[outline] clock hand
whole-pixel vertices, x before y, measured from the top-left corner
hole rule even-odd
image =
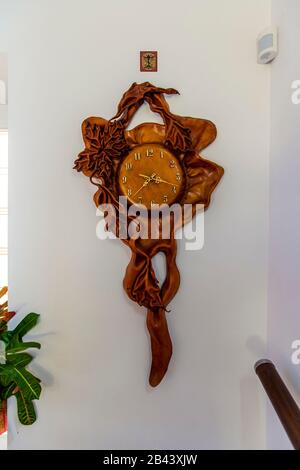
[[[169,181],[164,180],[160,177],[153,173],[150,177],[142,174],[140,174],[138,175],[144,178],[149,182],[155,182],[156,184],[163,183],[174,186],[178,186],[178,184],[167,182]]]
[[[178,186],[178,184],[172,183],[169,182],[162,179],[158,176],[156,177],[155,177],[154,181],[156,182],[154,183],[160,184],[158,183],[163,183],[174,186]]]
[[[146,180],[153,181],[156,176],[156,174],[154,173],[150,176],[148,176],[141,174],[138,175],[140,176],[146,179]]]
[[[134,197],[145,187],[149,184],[150,180],[149,177],[138,190],[133,196]]]

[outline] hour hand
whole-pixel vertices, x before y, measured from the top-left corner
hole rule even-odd
[[[156,176],[156,175],[154,172],[151,176],[143,175],[144,174],[139,174],[139,176],[140,176],[149,181],[149,182],[155,178]]]

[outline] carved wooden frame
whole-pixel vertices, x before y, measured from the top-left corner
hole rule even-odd
[[[211,195],[224,173],[223,168],[213,162],[204,159],[198,154],[214,141],[217,134],[216,127],[211,121],[172,114],[163,94],[179,94],[175,89],[154,87],[149,81],[141,84],[134,83],[124,94],[118,106],[116,115],[110,120],[92,116],[83,122],[82,131],[85,147],[76,160],[74,168],[78,171],[84,173],[97,188],[93,199],[97,207],[105,202],[113,204],[117,212],[117,228],[122,208],[119,204],[116,180],[117,170],[122,158],[137,145],[145,143],[160,143],[172,151],[184,166],[186,179],[186,189],[179,204],[191,204],[193,208],[191,216],[195,216],[197,204],[202,204],[206,210],[210,203]],[[136,240],[128,239],[122,240],[131,250],[132,256],[124,277],[124,288],[129,298],[147,309],[147,325],[151,339],[152,361],[149,382],[153,387],[158,385],[166,373],[172,354],[172,344],[166,319],[167,307],[177,292],[180,282],[180,276],[176,261],[177,244],[174,235],[178,225],[174,226],[170,239],[148,240],[140,239]],[[133,116],[144,102],[148,103],[152,111],[161,115],[165,124],[144,123],[131,130],[126,130]],[[166,261],[166,279],[160,288],[151,261],[158,252],[164,253]]]

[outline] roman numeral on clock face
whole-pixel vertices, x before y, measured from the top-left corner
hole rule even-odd
[[[125,168],[128,172],[128,170],[132,170],[133,166],[134,165],[130,162],[126,162],[125,164]]]

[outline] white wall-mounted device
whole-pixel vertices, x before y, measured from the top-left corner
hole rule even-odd
[[[258,60],[257,58],[259,64],[268,64],[276,58],[278,54],[278,29],[275,27],[269,27],[260,34],[257,39],[257,48]]]

